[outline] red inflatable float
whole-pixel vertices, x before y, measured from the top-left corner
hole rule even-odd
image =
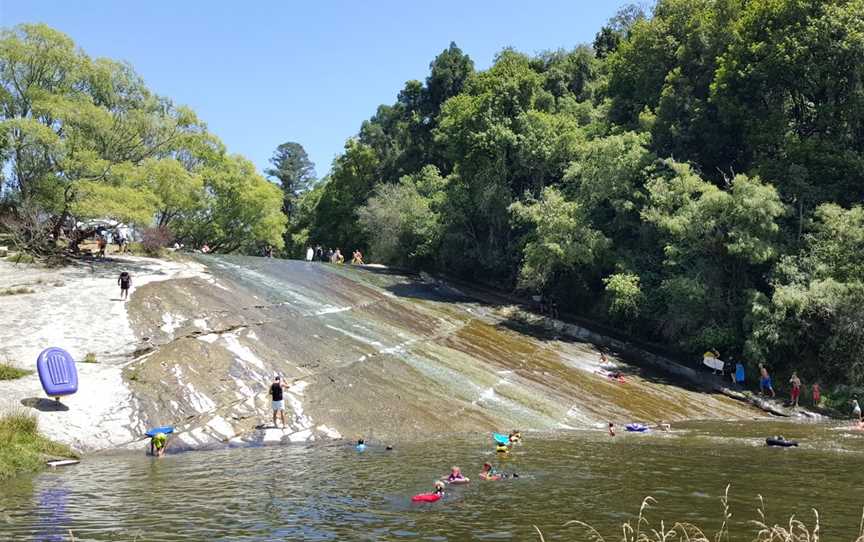
[[[441,495],[437,493],[425,493],[421,494],[418,494],[412,497],[412,502],[435,502],[441,499]]]

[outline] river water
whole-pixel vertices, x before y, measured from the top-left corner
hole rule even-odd
[[[812,508],[819,510],[823,539],[849,542],[857,538],[864,499],[864,434],[841,426],[755,420],[731,422],[693,422],[677,424],[671,433],[605,435],[602,430],[528,434],[507,458],[496,457],[488,435],[431,436],[425,442],[397,443],[391,452],[375,442],[362,454],[339,442],[177,453],[158,460],[140,455],[93,455],[78,465],[6,481],[0,492],[0,540],[70,540],[70,530],[78,541],[99,540],[538,540],[532,525],[538,525],[547,540],[588,540],[583,529],[562,524],[573,519],[589,522],[609,540],[620,539],[620,523],[634,520],[644,496],[653,496],[658,504],[646,514],[653,527],[678,521],[697,523],[711,535],[722,522],[721,496],[729,483],[732,540],[753,540],[759,495],[764,496],[768,522],[785,524],[792,514],[812,525]],[[428,489],[453,464],[475,478],[469,485],[451,489],[437,504],[411,504],[410,496]],[[482,483],[475,475],[484,461],[491,461],[500,469],[520,473],[519,479]],[[798,449],[765,448],[763,437],[775,434],[802,441]]]

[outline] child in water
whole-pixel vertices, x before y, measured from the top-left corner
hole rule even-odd
[[[448,481],[448,483],[458,482],[467,482],[470,480],[464,476],[461,472],[460,467],[453,466],[449,475],[441,479]]]
[[[510,451],[508,446],[504,444],[499,443],[496,447],[496,452],[502,454],[506,454]]]
[[[433,493],[435,494],[443,497],[444,493],[445,485],[442,481],[436,481],[434,485],[434,489]]]
[[[151,437],[150,444],[150,455],[157,457],[162,457],[165,453],[167,445],[167,436],[163,433],[156,433]]]
[[[511,444],[522,441],[521,440],[521,432],[517,430],[514,430],[510,432],[509,437],[509,441]]]

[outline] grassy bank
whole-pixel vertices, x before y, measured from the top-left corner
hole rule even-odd
[[[7,380],[12,380],[24,377],[32,373],[32,371],[22,369],[9,365],[10,364],[0,362],[0,381]]]
[[[76,457],[69,447],[53,442],[39,434],[36,416],[23,412],[15,411],[0,415],[0,481],[21,473],[38,471],[45,465],[46,457]]]

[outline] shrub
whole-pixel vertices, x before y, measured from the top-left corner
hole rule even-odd
[[[84,363],[98,363],[95,353],[91,352],[90,352],[85,355],[85,356],[83,360]]]
[[[171,245],[174,241],[174,236],[170,229],[164,226],[158,226],[160,227],[146,228],[142,231],[142,236],[141,247],[146,255],[156,257],[161,256],[165,248]]]
[[[10,365],[6,363],[0,363],[0,380],[12,380],[16,379],[32,374],[32,371],[21,369]]]
[[[37,420],[34,415],[16,410],[2,414],[0,418],[0,480],[6,479],[23,472],[34,472],[42,468],[46,457],[76,457],[69,447],[49,440],[39,434]]]
[[[31,294],[36,292],[33,289],[25,287],[18,287],[14,288],[7,288],[0,291],[0,296],[6,296],[26,294]]]

